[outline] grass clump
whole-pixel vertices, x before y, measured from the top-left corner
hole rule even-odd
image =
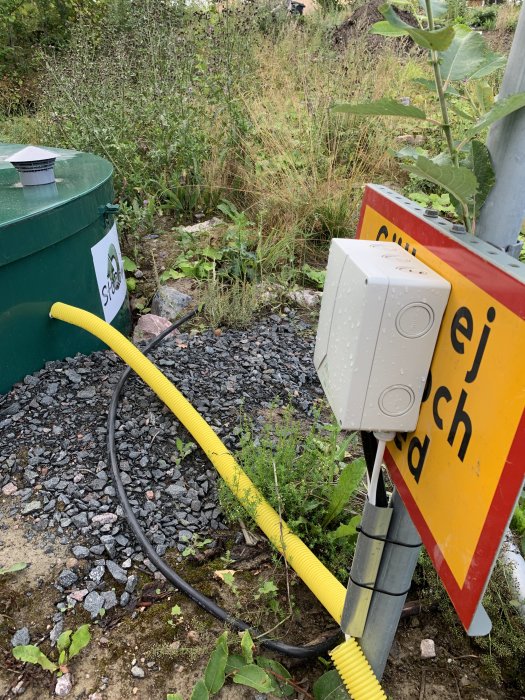
[[[488,584],[482,603],[493,624],[490,634],[484,637],[467,638],[437,573],[427,553],[423,552],[416,570],[415,581],[420,587],[420,596],[424,604],[437,604],[439,611],[443,616],[447,628],[456,640],[462,640],[471,647],[471,653],[479,654],[481,663],[489,678],[499,684],[509,682],[521,692],[525,692],[525,679],[522,672],[522,651],[525,647],[525,629],[511,585],[509,567],[501,562],[497,561]]]
[[[230,285],[216,280],[212,280],[202,287],[201,302],[204,306],[203,314],[210,327],[217,328],[223,326],[235,328],[245,328],[265,304],[264,299],[261,295],[261,290],[259,286],[248,281],[236,280]]]
[[[361,484],[365,468],[363,458],[354,458],[357,451],[357,434],[344,435],[335,423],[323,423],[318,415],[308,428],[295,415],[291,407],[275,411],[275,421],[264,425],[261,434],[257,435],[254,425],[248,422],[244,424],[237,458],[242,468],[259,489],[264,497],[287,523],[291,530],[301,538],[340,580],[346,581],[357,534],[356,529],[359,519],[352,510],[350,500]],[[220,485],[220,497],[226,516],[230,521],[253,516],[257,503],[239,503],[225,485]]]

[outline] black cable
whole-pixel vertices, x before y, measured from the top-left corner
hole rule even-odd
[[[373,432],[361,431],[361,439],[369,478],[371,479],[377,450],[378,442]],[[380,472],[378,480],[376,495],[376,507],[388,507],[388,498],[382,472]]]
[[[243,631],[248,629],[253,638],[272,651],[295,658],[308,659],[324,655],[332,648],[341,641],[341,632],[316,645],[306,646],[295,646],[265,638],[263,634],[244,621],[236,619],[219,606],[212,600],[194,588],[177,574],[156,552],[134,514],[121,479],[115,441],[115,424],[119,399],[126,382],[132,370],[127,366],[119,380],[112,396],[108,416],[108,451],[114,484],[127,522],[147,557],[168,581],[205,610],[235,629]],[[196,308],[157,336],[147,345],[143,352],[146,354],[158,346],[168,334],[188,321],[198,312]]]

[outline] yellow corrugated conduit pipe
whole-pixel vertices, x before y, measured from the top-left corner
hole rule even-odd
[[[293,534],[243,471],[229,451],[210,426],[161,371],[126,338],[109,324],[89,312],[58,302],[51,306],[50,316],[81,328],[99,338],[128,364],[152,389],[196,440],[228,486],[243,505],[249,509],[257,524],[277,549],[283,554],[299,576],[334,619],[340,624],[346,591],[344,587],[327,569],[298,537]],[[329,653],[350,694],[355,700],[376,700],[387,698],[355,639],[348,639]]]

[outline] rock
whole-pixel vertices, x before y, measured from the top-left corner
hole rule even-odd
[[[50,640],[53,646],[55,645],[58,638],[59,637],[63,630],[64,624],[63,619],[61,619],[54,625],[50,633]]]
[[[98,585],[102,580],[104,576],[105,571],[105,567],[101,565],[95,567],[91,570],[88,577]]]
[[[104,609],[109,610],[117,605],[117,600],[115,592],[113,591],[108,591],[102,592],[102,596],[104,599]]]
[[[70,569],[65,569],[58,575],[57,582],[64,588],[69,588],[77,582],[78,578],[76,573]]]
[[[7,496],[11,496],[15,494],[18,490],[17,486],[14,483],[10,482],[4,486],[2,487],[2,491],[3,495]]]
[[[129,593],[126,591],[121,595],[119,603],[121,607],[125,607],[129,602],[131,597]]]
[[[430,639],[423,639],[420,644],[421,652],[421,659],[428,659],[436,657],[435,645],[434,640]]]
[[[81,383],[82,379],[80,375],[75,370],[71,369],[67,369],[63,372],[66,376],[71,382],[76,384]]]
[[[78,602],[81,602],[88,595],[89,591],[86,589],[83,589],[72,592],[69,596],[69,597]]]
[[[11,640],[11,644],[13,647],[20,646],[24,646],[30,644],[30,635],[29,631],[27,627],[23,627],[15,632]]]
[[[168,319],[158,315],[152,313],[144,315],[139,318],[133,333],[133,341],[135,344],[143,341],[151,340],[163,331],[170,327],[173,324]],[[169,334],[170,337],[177,335],[180,332],[176,329]]]
[[[92,518],[92,523],[100,525],[112,524],[118,520],[118,516],[116,514],[108,512],[109,513],[104,513],[96,515]]]
[[[134,592],[138,582],[138,576],[134,575],[132,575],[128,577],[125,589],[125,592],[130,593],[130,594]]]
[[[194,630],[187,631],[186,638],[190,643],[195,644],[199,642],[199,636],[198,632]]]
[[[55,694],[60,697],[65,697],[71,692],[72,688],[72,684],[71,677],[69,673],[64,673],[57,681],[55,688]]]
[[[153,314],[167,318],[169,321],[174,322],[183,310],[191,303],[192,299],[189,295],[184,294],[172,287],[168,286],[162,286],[157,291],[153,298],[151,305],[151,310]]]
[[[93,591],[87,595],[83,603],[84,609],[91,614],[91,619],[95,618],[104,607],[105,601],[104,597],[97,592]]]
[[[186,493],[186,489],[178,484],[170,484],[166,489],[166,493],[174,500],[179,498]]]
[[[13,694],[16,696],[21,695],[25,692],[24,681],[22,678],[16,685],[12,690]]]
[[[106,563],[106,567],[114,579],[119,582],[126,584],[128,579],[127,575],[123,568],[122,568],[117,564],[113,561],[109,560]]]
[[[88,523],[88,520],[87,515],[84,511],[80,513],[71,517],[72,522],[73,522],[78,529],[80,529],[84,527],[87,527]]]
[[[131,674],[136,678],[145,678],[145,673],[144,671],[141,667],[134,665],[131,670]]]
[[[76,559],[84,559],[88,558],[90,554],[90,550],[86,547],[78,545],[74,547],[73,546],[72,552]]]
[[[322,293],[318,291],[309,289],[299,290],[290,292],[288,296],[293,301],[300,307],[309,308],[313,308],[320,305]]]
[[[224,223],[224,221],[217,217],[212,217],[211,219],[188,226],[180,227],[180,229],[188,233],[198,233],[209,230]]]
[[[23,515],[27,515],[35,512],[41,509],[42,505],[40,501],[30,501],[32,502],[25,503],[21,510],[21,514]]]
[[[77,397],[80,399],[94,399],[97,393],[97,390],[95,386],[90,386],[85,389],[82,390],[77,393]]]

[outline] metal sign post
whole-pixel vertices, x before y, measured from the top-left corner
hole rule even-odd
[[[481,211],[476,230],[476,235],[517,258],[522,245],[517,243],[517,238],[522,222],[525,217],[525,107],[495,123],[490,130],[487,145],[491,154],[496,174],[496,182]],[[525,91],[525,63],[523,59],[523,48],[525,44],[525,15],[521,10],[499,96],[503,98],[515,93]]]

